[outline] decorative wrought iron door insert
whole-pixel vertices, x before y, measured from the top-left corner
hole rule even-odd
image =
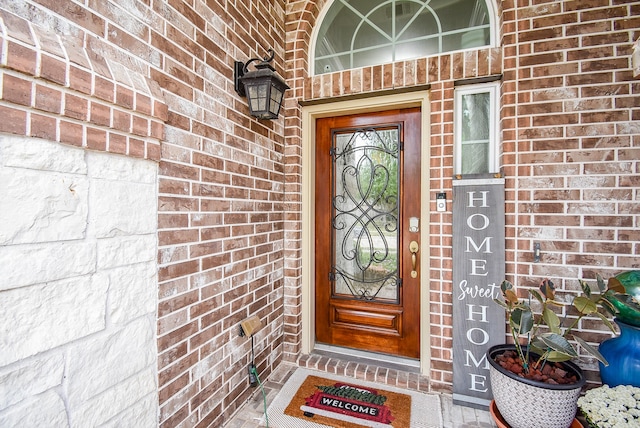
[[[402,129],[399,123],[372,128],[332,130],[332,200],[331,232],[332,263],[329,278],[332,283],[332,298],[351,299],[397,304],[400,299],[399,253],[400,205],[399,191],[401,172],[400,158]]]

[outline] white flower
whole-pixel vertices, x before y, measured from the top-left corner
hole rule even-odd
[[[618,386],[611,388],[604,384],[603,386],[587,391],[585,395],[578,400],[578,405],[583,413],[593,425],[599,428],[631,428],[640,426],[640,388],[624,385]]]

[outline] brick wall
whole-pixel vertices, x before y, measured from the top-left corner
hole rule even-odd
[[[444,191],[452,195],[453,135],[453,82],[465,78],[503,74],[501,102],[502,153],[501,161],[506,179],[506,250],[508,278],[521,287],[536,285],[542,277],[554,277],[566,301],[579,289],[577,278],[594,279],[597,272],[607,277],[623,270],[640,268],[640,214],[639,208],[640,108],[638,80],[633,79],[630,58],[633,42],[640,37],[640,2],[605,0],[581,1],[552,1],[510,0],[497,3],[500,48],[439,55],[417,60],[310,77],[308,59],[311,33],[325,2],[293,1],[288,3],[287,73],[295,97],[307,101],[393,88],[431,84],[430,200],[435,201],[435,192]],[[451,389],[452,237],[451,213],[436,213],[432,203],[430,231],[431,267],[430,317],[431,325],[431,379],[433,389]],[[299,109],[290,102],[286,114],[291,131],[287,139],[287,165],[293,173],[287,176],[288,199],[299,189],[300,175],[290,165],[299,165],[301,140]],[[285,306],[285,322],[290,323],[285,334],[285,350],[294,354],[301,348],[299,305]],[[611,335],[597,320],[584,320],[581,327],[584,336],[597,343]],[[581,362],[591,380],[598,381],[597,364],[586,356]],[[286,264],[301,259],[294,245],[287,245]],[[533,242],[541,243],[541,263],[533,263]],[[292,302],[300,298],[300,287],[284,287]],[[295,229],[301,218],[292,212],[290,229]]]

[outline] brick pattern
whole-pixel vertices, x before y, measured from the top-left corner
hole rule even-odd
[[[0,114],[9,120],[0,120],[0,132],[36,137],[80,147],[158,161],[160,157],[160,142],[164,137],[164,122],[168,115],[158,84],[133,71],[125,69],[112,61],[82,47],[81,41],[52,33],[6,10],[0,10],[0,45],[4,54],[0,59],[0,66],[4,70],[0,76]]]
[[[521,287],[536,285],[542,277],[554,277],[565,300],[578,290],[578,278],[595,278],[596,272],[608,277],[620,271],[640,268],[640,225],[638,168],[640,135],[637,79],[633,80],[630,59],[632,42],[640,37],[640,2],[597,1],[506,0],[498,3],[500,48],[438,55],[426,58],[310,77],[308,59],[312,30],[326,1],[290,1],[288,5],[287,74],[295,97],[304,101],[431,84],[430,200],[435,201],[435,192],[452,194],[453,158],[453,84],[460,79],[503,74],[501,93],[502,163],[506,180],[506,250],[508,278]],[[451,388],[452,310],[452,213],[437,213],[433,202],[430,218],[430,261],[431,381],[434,388]],[[286,262],[295,277],[285,277],[287,298],[293,305],[285,307],[285,359],[295,361],[300,348],[301,333],[300,298],[298,245],[287,245]],[[300,112],[293,102],[286,107],[287,126],[287,197],[290,201],[299,188],[300,134]],[[581,323],[582,335],[596,344],[610,335],[599,321],[589,318]],[[297,200],[290,205],[299,211],[288,213],[287,231],[300,229],[300,206]],[[582,362],[591,381],[598,381],[597,364],[585,357]],[[532,255],[534,241],[542,245],[542,262],[534,264]]]

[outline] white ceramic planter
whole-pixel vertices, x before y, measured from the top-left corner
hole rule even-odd
[[[505,369],[494,361],[494,356],[502,354],[505,350],[515,350],[514,345],[498,345],[488,349],[487,358],[490,364],[490,381],[494,399],[500,413],[506,422],[513,428],[569,428],[574,420],[577,409],[577,403],[582,387],[586,381],[581,369],[576,365],[570,362],[563,363],[567,370],[577,375],[578,382],[571,385],[552,385],[519,377],[513,373]]]

